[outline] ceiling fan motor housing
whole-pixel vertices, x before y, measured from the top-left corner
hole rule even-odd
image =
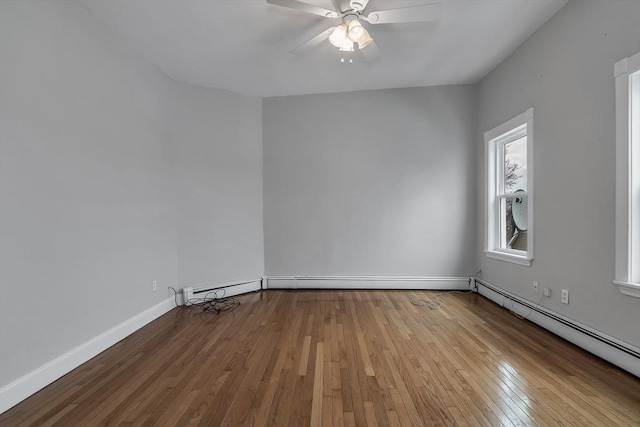
[[[342,21],[345,25],[349,25],[350,22],[354,20],[358,20],[358,17],[360,17],[356,14],[350,13],[342,17]]]

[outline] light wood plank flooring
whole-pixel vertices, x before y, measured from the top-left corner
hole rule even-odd
[[[410,298],[429,298],[437,292],[419,291],[270,291],[241,296],[241,307],[218,315],[176,308],[0,416],[1,426],[55,425],[68,426],[126,425],[279,426],[430,426],[509,426],[513,425],[568,426],[640,426],[640,380],[491,303],[477,294],[449,294],[442,297],[444,304],[438,311],[410,304]]]

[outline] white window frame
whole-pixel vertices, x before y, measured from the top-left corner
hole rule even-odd
[[[485,256],[526,266],[531,266],[534,254],[534,198],[533,149],[534,143],[533,122],[534,112],[532,107],[523,113],[484,133],[486,161],[485,165],[486,181]],[[500,199],[514,197],[527,197],[527,251],[518,251],[501,247],[500,208]],[[505,144],[520,138],[526,134],[527,138],[527,191],[523,192],[503,194],[498,195],[500,191],[498,187],[502,181],[504,162],[501,157],[501,147]]]
[[[640,52],[616,63],[614,67],[615,89],[616,139],[616,194],[615,277],[613,282],[623,294],[640,298],[640,195],[640,136]],[[630,119],[635,116],[635,120]]]

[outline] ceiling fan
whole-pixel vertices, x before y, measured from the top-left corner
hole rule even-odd
[[[353,52],[355,45],[367,61],[380,57],[380,51],[367,29],[363,26],[361,21],[376,25],[381,24],[424,22],[437,20],[440,15],[440,2],[408,7],[376,11],[365,13],[369,0],[337,0],[332,0],[335,10],[331,10],[297,0],[267,0],[267,3],[321,16],[332,19],[341,19],[340,23],[325,30],[319,34],[291,51],[292,55],[305,53],[328,39],[332,45],[342,52]]]

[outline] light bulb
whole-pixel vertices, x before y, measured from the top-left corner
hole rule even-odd
[[[354,19],[348,25],[348,30],[347,37],[353,42],[358,42],[364,35],[366,31],[359,21]]]
[[[345,24],[341,24],[334,28],[334,29],[329,37],[329,40],[332,45],[340,49],[342,46],[347,36],[347,27]]]
[[[341,63],[344,63],[345,61],[344,57],[343,59],[342,57],[340,60]]]
[[[353,63],[353,59],[349,59],[349,63],[352,64]]]

